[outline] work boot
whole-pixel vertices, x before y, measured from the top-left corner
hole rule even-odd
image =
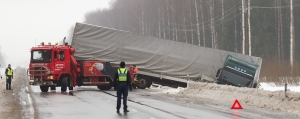
[[[129,110],[124,110],[124,114],[125,113],[129,112]]]
[[[117,112],[118,113],[120,113],[118,109]]]

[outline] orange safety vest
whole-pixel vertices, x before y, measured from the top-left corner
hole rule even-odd
[[[138,68],[134,68],[134,73],[137,74],[138,74]]]

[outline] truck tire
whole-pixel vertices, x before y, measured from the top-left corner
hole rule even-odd
[[[256,82],[253,86],[253,88],[258,88],[257,85],[257,84]]]
[[[98,87],[97,85],[98,89],[103,90],[109,90],[113,87],[113,83],[112,80],[109,79],[108,82],[109,80],[109,84],[107,85],[100,85],[102,86],[98,85]]]
[[[49,86],[40,86],[41,91],[44,92],[48,92],[49,88]]]
[[[149,84],[149,80],[145,79],[147,78],[142,77],[138,79],[138,84],[137,82],[136,86],[141,89],[145,89],[148,85]]]
[[[148,81],[147,86],[149,89],[152,84],[152,80],[148,78],[145,80],[148,80],[147,83]]]
[[[50,86],[50,89],[55,91],[56,90],[56,86]]]
[[[66,76],[62,78],[61,83],[61,92],[66,92],[68,83],[68,77]]]
[[[98,85],[98,87],[97,85],[98,89],[103,90],[109,90],[113,87],[110,85],[101,85],[103,86]]]

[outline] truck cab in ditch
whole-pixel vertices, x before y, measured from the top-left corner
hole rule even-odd
[[[216,76],[217,78],[217,83],[220,84],[232,85],[233,86],[242,87],[257,88],[257,86],[258,78],[254,78],[257,76],[257,70],[259,66],[256,64],[248,62],[245,61],[237,58],[229,54],[226,59],[222,68],[218,69]]]

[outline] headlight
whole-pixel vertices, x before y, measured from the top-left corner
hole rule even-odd
[[[52,74],[51,76],[48,76],[48,79],[53,79],[53,78]]]

